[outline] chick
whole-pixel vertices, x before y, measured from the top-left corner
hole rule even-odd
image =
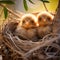
[[[37,15],[39,27],[37,29],[38,37],[41,38],[42,38],[46,35],[52,32],[52,27],[51,27],[53,20],[54,16],[48,12],[42,12]]]
[[[32,14],[26,14],[21,17],[21,21],[18,25],[16,31],[16,32],[19,36],[25,38],[23,39],[33,40],[37,39],[36,34],[36,27],[38,22],[36,17]]]

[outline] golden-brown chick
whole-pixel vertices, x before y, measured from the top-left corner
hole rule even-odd
[[[28,29],[36,27],[37,25],[38,20],[37,20],[36,16],[35,16],[32,14],[26,14],[22,16],[20,25],[25,28]]]
[[[35,29],[37,25],[37,18],[32,14],[26,14],[22,16],[21,19],[21,20],[17,27],[16,32],[21,38],[21,36],[25,39],[32,40],[36,39],[36,29]]]
[[[37,15],[39,27],[37,29],[38,34],[39,38],[42,38],[46,35],[50,33],[51,33],[52,29],[51,25],[52,25],[53,20],[54,16],[51,14],[47,12],[42,12]]]
[[[48,12],[41,12],[37,15],[38,21],[39,26],[42,26],[51,25],[53,21],[54,16]]]

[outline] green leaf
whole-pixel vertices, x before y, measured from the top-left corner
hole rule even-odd
[[[31,0],[27,0],[31,3],[33,4],[35,3]]]
[[[27,12],[28,8],[27,1],[25,0],[23,0],[24,7]]]
[[[51,3],[47,0],[39,0],[45,3]]]
[[[0,1],[0,3],[9,4],[16,4],[14,2],[9,0],[10,1],[5,0],[4,1]]]
[[[4,7],[4,15],[5,19],[6,19],[8,15],[8,11],[6,7]]]

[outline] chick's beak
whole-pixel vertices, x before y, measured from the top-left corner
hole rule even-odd
[[[26,21],[26,25],[29,25],[28,21],[27,23]]]
[[[39,27],[39,23],[36,23],[36,27]]]
[[[43,19],[44,22],[46,22],[46,19]]]

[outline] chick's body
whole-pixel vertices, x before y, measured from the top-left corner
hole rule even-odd
[[[35,41],[37,41],[36,30],[37,29],[31,29],[27,30],[27,36],[30,40]]]
[[[25,29],[21,27],[17,27],[16,32],[15,30],[15,35],[16,35],[23,39],[27,39],[27,37],[26,34],[27,36],[26,31],[27,33],[26,29]]]
[[[51,25],[52,27],[53,18],[54,16],[47,12],[44,12],[40,13],[37,15],[39,27],[38,26],[37,31],[39,38],[42,38],[46,35],[52,32],[52,28]]]
[[[41,27],[37,28],[38,37],[41,38],[42,38],[46,35],[50,33],[51,33],[52,30],[50,26],[45,26],[47,27]]]

